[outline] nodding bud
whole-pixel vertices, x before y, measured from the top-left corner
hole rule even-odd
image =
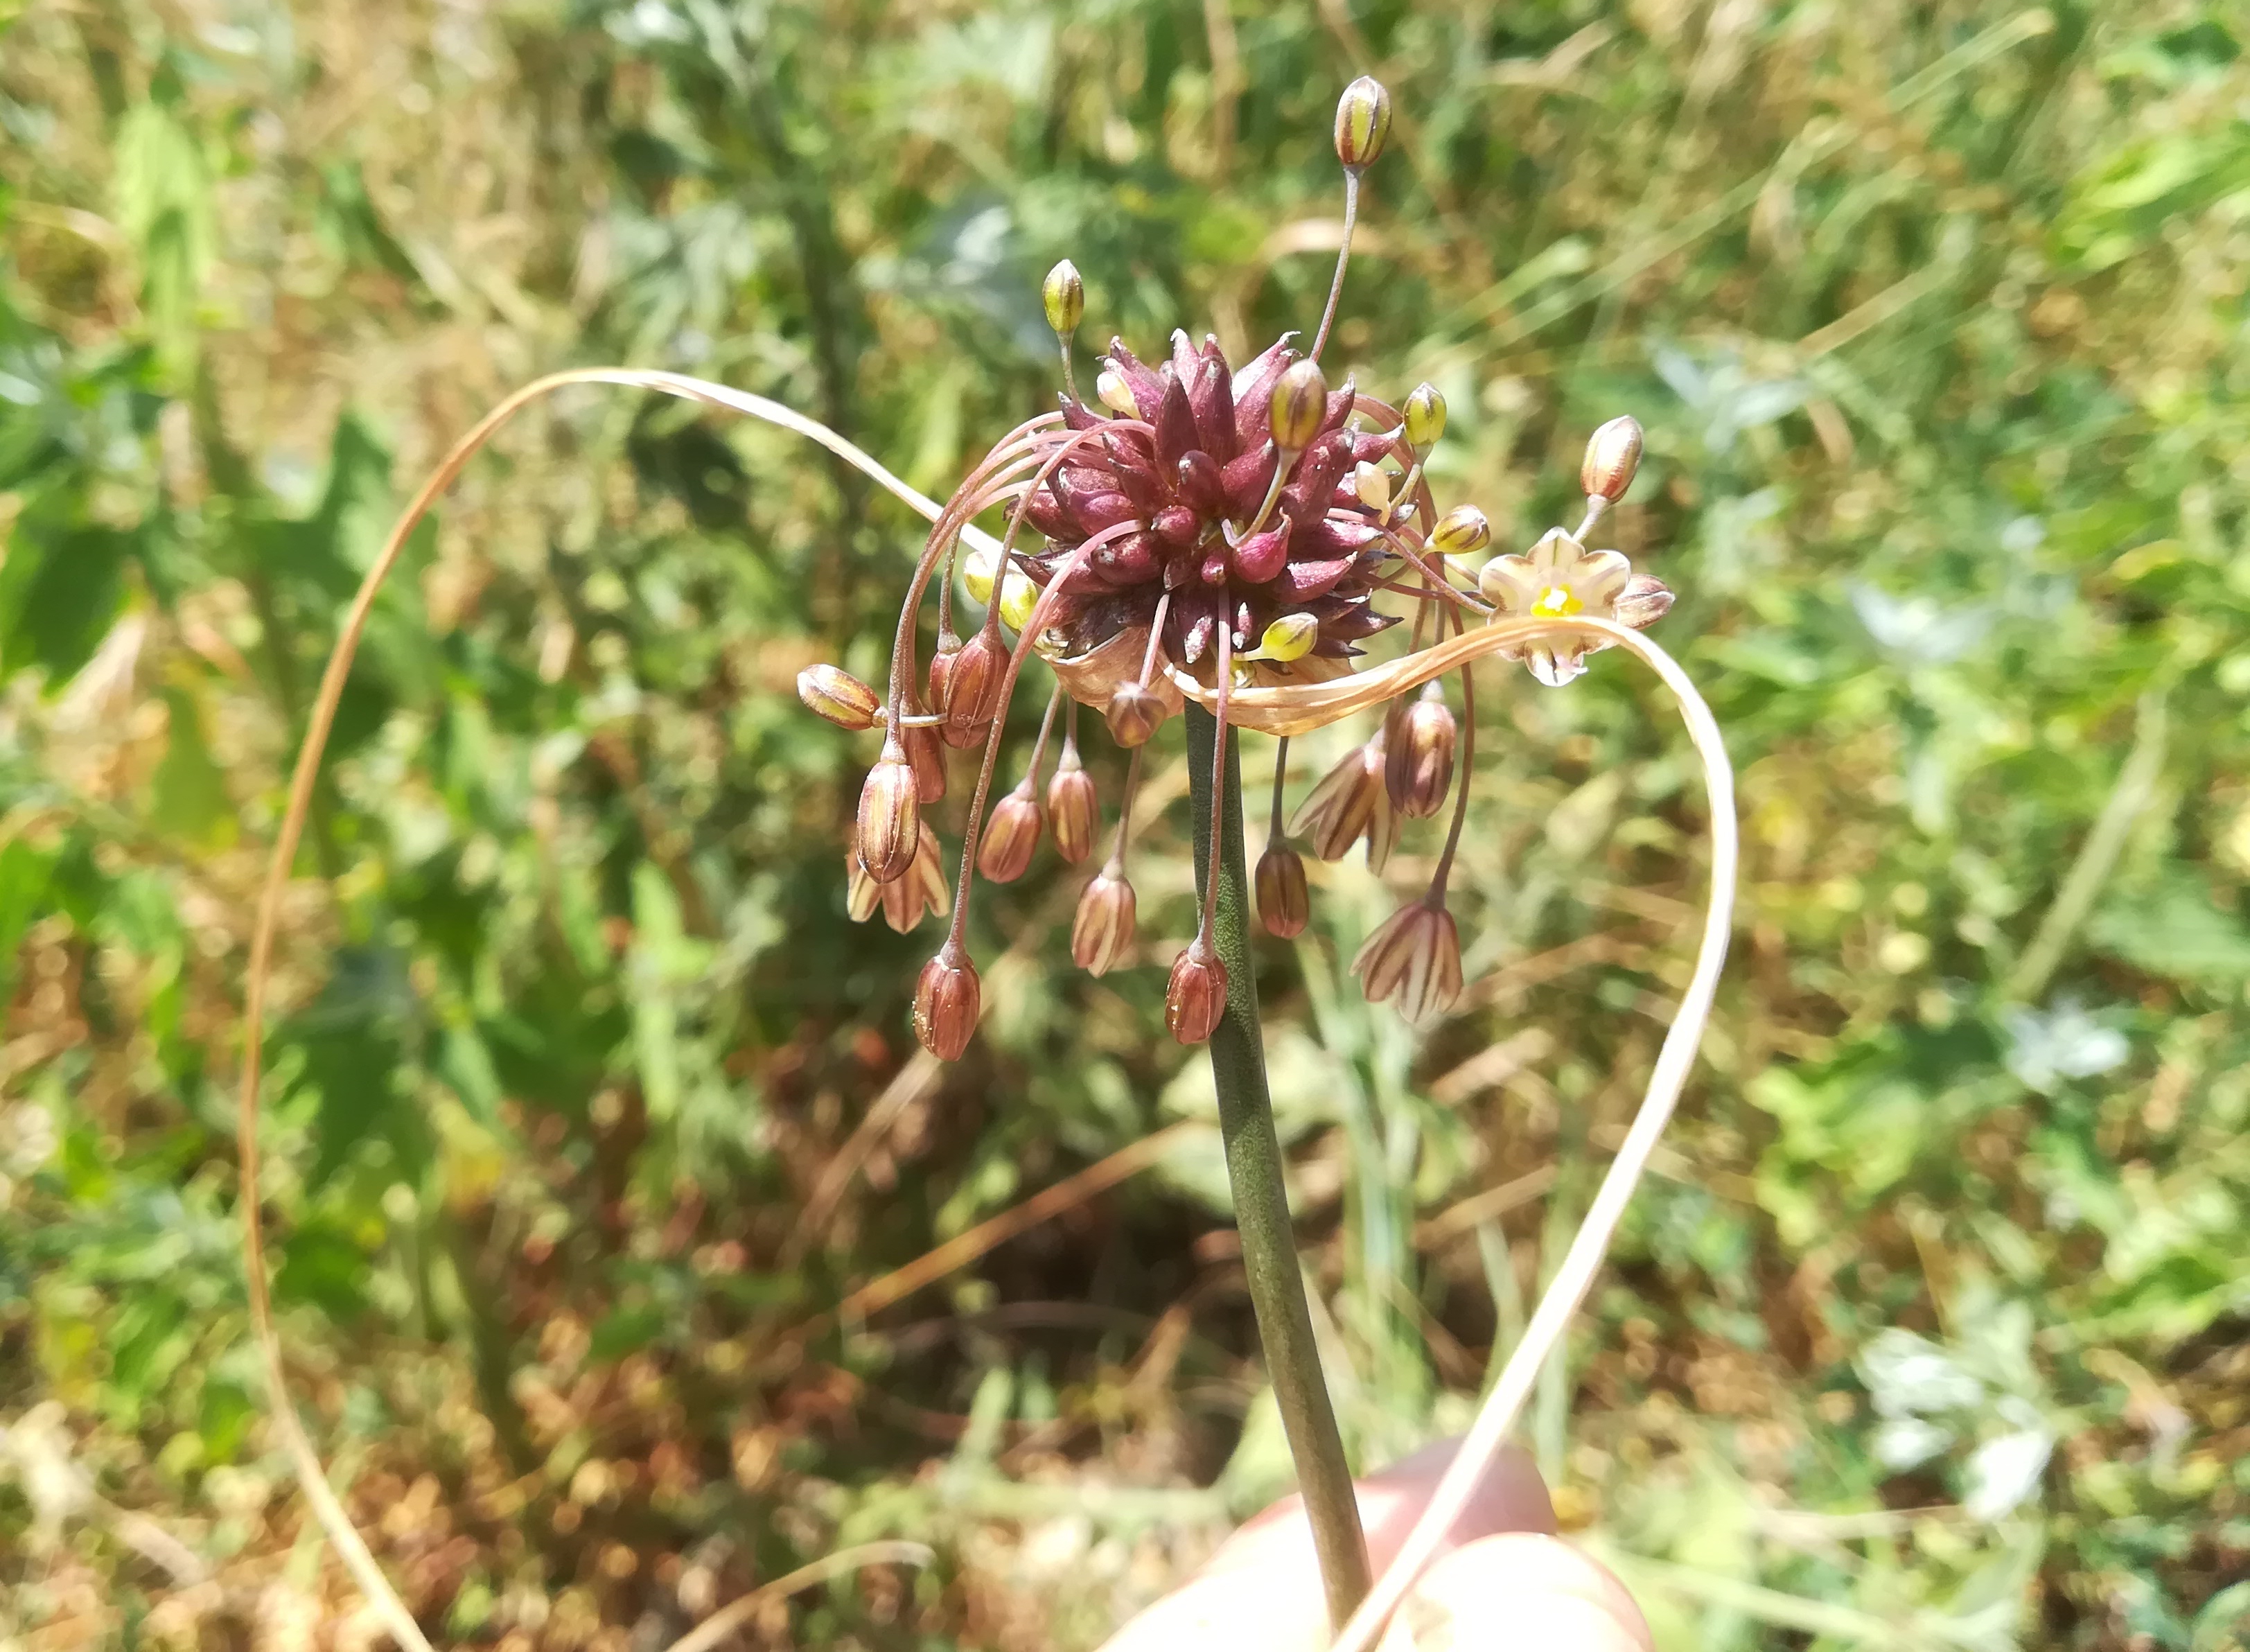
[[[867,685],[834,666],[821,663],[799,672],[796,685],[802,702],[811,711],[846,729],[861,732],[872,727],[881,709],[880,702]]]
[[[1262,925],[1270,935],[1284,939],[1293,938],[1303,931],[1309,921],[1309,895],[1303,859],[1288,845],[1277,840],[1266,848],[1257,865],[1254,879],[1258,914]]]
[[[1274,384],[1270,401],[1270,431],[1276,446],[1287,453],[1302,452],[1318,438],[1326,416],[1328,397],[1325,378],[1317,363],[1308,358],[1291,366]]]
[[[1391,477],[1377,465],[1362,461],[1355,466],[1353,475],[1354,492],[1360,503],[1371,509],[1382,511],[1389,506],[1391,497]]]
[[[1094,784],[1082,766],[1073,741],[1066,740],[1046,792],[1046,810],[1052,820],[1057,853],[1066,864],[1082,863],[1092,854],[1098,828],[1098,803]]]
[[[913,1016],[914,1033],[924,1048],[938,1059],[949,1061],[961,1056],[976,1028],[980,1016],[981,990],[977,973],[963,949],[950,938],[924,966],[916,982]]]
[[[1131,949],[1136,935],[1136,901],[1133,888],[1120,870],[1104,870],[1086,886],[1079,902],[1073,927],[1071,944],[1074,963],[1095,977],[1106,974]]]
[[[1598,428],[1590,438],[1582,465],[1581,483],[1586,496],[1613,503],[1624,497],[1634,476],[1644,449],[1644,432],[1636,419],[1627,415],[1610,420]]]
[[[868,772],[859,805],[855,847],[861,865],[877,883],[888,883],[904,875],[911,867],[918,842],[919,796],[915,773],[896,734],[887,736],[879,759]]]
[[[1661,580],[1652,575],[1636,574],[1629,579],[1615,602],[1614,617],[1618,622],[1634,629],[1646,629],[1662,618],[1673,606],[1675,596]]]
[[[1266,660],[1284,663],[1295,661],[1308,653],[1318,640],[1320,623],[1315,616],[1301,611],[1282,615],[1268,624],[1261,634],[1257,653]]]
[[[1401,814],[1411,819],[1426,818],[1439,812],[1450,789],[1454,771],[1458,727],[1438,684],[1432,681],[1401,718],[1401,726],[1389,743],[1384,781],[1391,801]]]
[[[1005,675],[1006,653],[989,632],[980,628],[952,657],[950,666],[941,679],[935,659],[932,672],[932,699],[946,719],[941,731],[946,744],[961,748],[976,742],[990,724],[998,705]]]
[[[1169,978],[1166,997],[1166,1025],[1178,1043],[1191,1045],[1206,1041],[1218,1024],[1226,1006],[1228,982],[1225,964],[1200,934],[1177,958]]]
[[[1404,430],[1407,441],[1419,452],[1426,452],[1441,439],[1446,423],[1446,403],[1435,387],[1425,382],[1411,393],[1403,409]]]
[[[917,800],[925,806],[943,798],[947,787],[944,749],[937,728],[925,724],[898,731],[916,782]],[[926,716],[927,708],[916,699],[909,695],[903,708],[909,716]]]
[[[1391,99],[1384,86],[1372,77],[1362,76],[1348,85],[1338,103],[1335,129],[1336,153],[1346,169],[1359,169],[1375,162],[1384,149],[1391,118]]]
[[[1114,737],[1121,746],[1130,748],[1144,744],[1165,720],[1166,711],[1163,700],[1152,691],[1137,684],[1122,683],[1113,693],[1104,717]]]
[[[1096,384],[1097,399],[1115,412],[1134,418],[1140,418],[1140,411],[1130,388],[1124,377],[1112,368],[1105,366],[1098,375]]]
[[[1463,985],[1458,926],[1444,907],[1422,898],[1407,904],[1370,936],[1352,961],[1352,972],[1360,978],[1366,998],[1372,1003],[1397,997],[1398,1008],[1409,1021],[1419,1026],[1440,1016],[1460,999]]]
[[[1007,883],[1019,878],[1028,867],[1042,830],[1042,812],[1029,776],[993,808],[985,824],[979,847],[977,867],[982,875],[993,883]]]
[[[1463,504],[1446,513],[1433,528],[1428,543],[1431,549],[1442,555],[1458,556],[1473,555],[1485,549],[1492,540],[1492,529],[1484,512],[1473,505]]]
[[[1066,259],[1058,262],[1046,275],[1042,288],[1045,312],[1050,328],[1065,339],[1074,334],[1083,317],[1085,308],[1085,289],[1083,280],[1072,260]]]

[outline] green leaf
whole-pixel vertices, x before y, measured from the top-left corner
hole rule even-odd
[[[2226,989],[2250,978],[2250,929],[2238,915],[2220,908],[2191,868],[2174,865],[2153,891],[2118,895],[2099,910],[2088,927],[2088,938],[2102,950],[2152,976]]]

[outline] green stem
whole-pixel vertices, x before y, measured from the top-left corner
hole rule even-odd
[[[1287,1201],[1280,1151],[1265,1072],[1255,978],[1249,947],[1250,885],[1246,868],[1238,749],[1231,741],[1225,755],[1223,794],[1214,800],[1212,785],[1218,724],[1210,713],[1191,702],[1186,710],[1198,882],[1206,876],[1214,812],[1221,827],[1213,937],[1228,979],[1225,1010],[1209,1042],[1227,1165],[1248,1285],[1270,1376],[1300,1483],[1333,1622],[1341,1627],[1366,1594],[1372,1581],[1354,1490],[1332,1405],[1323,1380]]]

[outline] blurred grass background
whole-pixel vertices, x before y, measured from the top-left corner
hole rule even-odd
[[[1687,1114],[1528,1430],[1568,1527],[1632,1583],[1667,1648],[2221,1649],[2250,1617],[2250,27],[2226,0],[2014,5],[1826,0],[1124,0],[992,6],[690,0],[0,0],[0,1646],[371,1645],[260,1421],[236,1245],[229,1091],[252,903],[300,717],[342,605],[404,491],[486,405],[543,370],[616,360],[716,377],[824,417],[935,492],[1053,391],[1036,281],[1063,254],[1087,273],[1091,342],[1211,327],[1236,349],[1316,315],[1338,211],[1327,124],[1340,85],[1372,69],[1398,100],[1338,340],[1363,383],[1447,394],[1439,498],[1476,500],[1519,548],[1570,506],[1584,432],[1632,411],[1651,445],[1617,541],[1683,592],[1660,633],[1705,683],[1740,764],[1749,854],[1735,963]],[[896,1532],[938,1545],[933,1572],[873,1575],[769,1615],[758,1642],[1085,1648],[1285,1482],[1209,1143],[1207,1080],[1161,1033],[1161,966],[1191,925],[1183,812],[1151,819],[1136,857],[1146,965],[1092,982],[1067,966],[1071,875],[1051,863],[981,902],[987,1029],[957,1069],[910,1059],[911,976],[934,940],[846,923],[840,844],[866,751],[794,705],[790,677],[817,657],[873,675],[917,525],[791,438],[618,392],[576,391],[533,411],[474,466],[377,611],[286,914],[266,1127],[283,1328],[298,1388],[349,1505],[433,1634],[507,1649],[655,1649],[745,1586],[846,1541]],[[1572,1224],[1646,1074],[1702,881],[1694,778],[1662,699],[1613,655],[1561,695],[1495,668],[1458,896],[1474,989],[1426,1040],[1363,1005],[1338,966],[1393,901],[1356,861],[1326,869],[1314,932],[1263,960],[1278,1094],[1346,1433],[1369,1466],[1460,1424]],[[875,1315],[823,1319],[847,1291],[1163,1128],[1159,1164]],[[1410,835],[1395,888],[1436,848]]]

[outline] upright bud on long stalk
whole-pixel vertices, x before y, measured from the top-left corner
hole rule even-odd
[[[1424,382],[1409,396],[1403,411],[1404,432],[1408,441],[1418,453],[1426,453],[1441,438],[1446,426],[1446,407],[1443,396],[1432,385]]]
[[[1309,896],[1305,867],[1301,857],[1284,842],[1271,843],[1261,856],[1255,871],[1256,902],[1261,924],[1270,935],[1284,939],[1294,938],[1303,931],[1309,921]]]
[[[1072,260],[1066,259],[1058,262],[1046,275],[1042,290],[1046,316],[1051,329],[1066,341],[1073,335],[1083,319],[1085,306],[1085,289],[1083,280]]]
[[[1053,826],[1057,852],[1066,864],[1082,863],[1092,854],[1098,828],[1098,804],[1094,783],[1083,768],[1073,740],[1066,739],[1046,794],[1046,805]]]
[[[1328,392],[1324,376],[1316,361],[1307,359],[1292,365],[1275,384],[1270,400],[1270,428],[1273,441],[1284,453],[1300,453],[1317,439],[1327,411]]]
[[[913,1016],[915,1034],[923,1047],[939,1059],[950,1061],[961,1056],[975,1030],[980,1016],[981,988],[977,973],[963,949],[949,937],[937,954],[925,964],[917,980]]]
[[[992,883],[1007,883],[1020,878],[1029,866],[1040,835],[1042,819],[1032,778],[1028,776],[994,808],[984,829],[977,862],[979,873]]]
[[[1391,118],[1391,100],[1386,89],[1372,77],[1363,76],[1351,82],[1341,97],[1336,115],[1335,141],[1338,159],[1346,169],[1356,170],[1374,162],[1384,149]]]
[[[1612,504],[1623,497],[1634,477],[1644,447],[1644,433],[1636,418],[1627,416],[1612,418],[1598,428],[1590,438],[1582,466],[1581,482],[1586,496]]]
[[[1391,800],[1400,813],[1410,819],[1426,818],[1439,812],[1451,787],[1459,729],[1438,683],[1432,681],[1401,719],[1401,725],[1389,744],[1384,780]]]
[[[801,701],[809,709],[846,729],[861,732],[872,727],[880,709],[880,702],[868,686],[832,664],[817,664],[800,672],[796,681]]]
[[[1160,727],[1166,715],[1163,702],[1152,690],[1129,681],[1115,688],[1104,715],[1112,734],[1121,746],[1130,748],[1144,744]]]
[[[1095,977],[1106,974],[1131,949],[1136,935],[1136,900],[1132,888],[1115,861],[1086,886],[1078,906],[1071,935],[1073,962]]]
[[[1226,1004],[1228,983],[1225,964],[1201,934],[1179,955],[1171,971],[1166,994],[1167,1027],[1178,1042],[1189,1046],[1206,1041],[1219,1022]]]
[[[856,849],[861,864],[877,883],[887,883],[905,874],[911,866],[917,845],[919,830],[918,789],[914,771],[895,732],[886,738],[880,755],[866,777],[858,810]]]

